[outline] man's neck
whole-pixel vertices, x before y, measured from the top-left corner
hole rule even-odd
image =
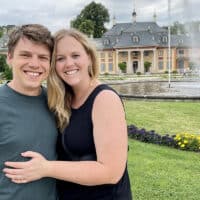
[[[41,86],[37,88],[33,88],[32,90],[29,88],[25,88],[21,87],[14,83],[13,79],[12,81],[8,82],[8,84],[7,84],[10,88],[19,93],[27,96],[38,96],[40,95],[42,90]]]

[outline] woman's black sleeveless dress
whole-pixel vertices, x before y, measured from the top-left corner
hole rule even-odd
[[[72,109],[72,113],[69,124],[62,134],[61,133],[58,142],[58,152],[59,160],[64,160],[68,161],[73,160],[73,161],[86,160],[96,160],[96,153],[95,146],[93,138],[93,126],[91,117],[93,104],[96,96],[103,90],[114,90],[105,84],[101,84],[96,87],[89,96],[83,105],[77,109]],[[86,186],[64,181],[58,181],[57,184],[58,188],[59,200],[131,200],[132,198],[128,172],[126,168],[122,177],[117,184],[107,184],[95,186]]]

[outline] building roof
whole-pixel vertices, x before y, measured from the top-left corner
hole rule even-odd
[[[118,23],[116,24],[101,37],[103,38],[96,39],[94,40],[98,41],[97,47],[100,49],[117,49],[124,48],[157,47],[167,47],[168,45],[168,31],[165,29],[161,27],[155,22],[134,22],[132,23]],[[187,47],[192,47],[191,37],[190,37],[186,35],[171,35],[171,46],[174,47],[180,48]],[[196,46],[200,46],[200,40],[199,38],[199,42],[196,42]]]

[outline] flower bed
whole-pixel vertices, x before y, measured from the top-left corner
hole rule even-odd
[[[143,142],[156,144],[169,146],[171,147],[178,148],[182,150],[186,150],[200,152],[200,135],[195,134],[183,133],[175,135],[171,135],[167,134],[165,135],[161,135],[155,132],[154,130],[148,131],[143,128],[142,129],[138,129],[137,127],[133,125],[129,125],[128,128],[128,133],[129,137]]]

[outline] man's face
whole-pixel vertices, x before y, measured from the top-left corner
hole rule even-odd
[[[40,92],[40,88],[42,81],[46,79],[49,73],[50,65],[50,52],[46,46],[42,44],[38,44],[31,41],[26,38],[21,38],[18,42],[16,46],[12,55],[8,53],[7,60],[8,64],[12,67],[13,73],[13,80],[9,83],[11,84],[13,89],[21,93],[28,95],[38,95]]]

